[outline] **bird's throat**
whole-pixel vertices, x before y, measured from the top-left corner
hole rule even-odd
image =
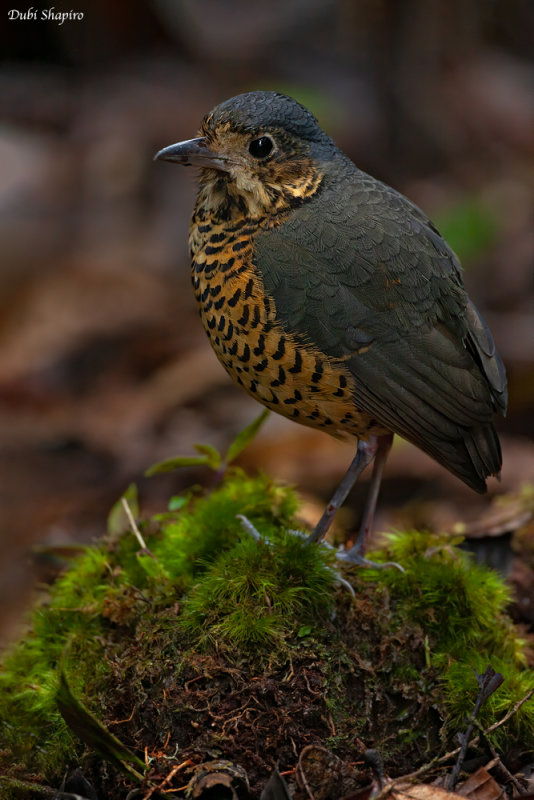
[[[263,175],[240,169],[236,169],[225,175],[212,170],[203,171],[196,209],[203,208],[211,219],[223,222],[245,218],[251,222],[277,222],[284,214],[310,200],[318,193],[323,180],[324,174],[303,164],[299,171],[293,171],[287,176],[276,173]]]

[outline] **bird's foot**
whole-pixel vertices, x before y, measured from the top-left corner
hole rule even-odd
[[[257,542],[264,541],[269,544],[271,544],[267,537],[262,536],[257,529],[248,518],[241,514],[236,515],[236,517],[240,522],[243,529],[247,533]]]
[[[244,531],[248,534],[257,542],[263,542],[272,548],[273,544],[269,538],[261,534],[249,519],[245,515],[238,514],[237,519],[239,520]],[[335,582],[347,589],[352,596],[355,597],[355,593],[353,588],[349,581],[342,577],[338,571],[334,567],[329,567],[333,574]],[[293,536],[299,537],[303,541],[303,545],[307,545],[308,533],[297,529],[290,529],[288,532]],[[328,543],[324,541],[320,544],[328,549],[335,549]]]
[[[270,546],[274,544],[265,536],[260,533],[247,517],[238,513],[237,518],[240,522],[244,530],[257,542],[263,541]],[[291,529],[287,532],[294,536],[302,539],[303,543],[307,543],[308,533],[297,529]],[[332,545],[326,542],[322,542],[321,544],[332,549]]]
[[[354,548],[347,550],[341,547],[336,550],[336,558],[349,566],[358,566],[375,569],[395,568],[404,573],[404,568],[396,562],[375,562],[366,558]],[[269,546],[274,546],[269,538],[261,534],[246,516],[239,514],[237,516],[244,530],[257,542],[263,541]],[[304,544],[309,545],[309,536],[306,532],[296,529],[290,529],[289,533],[302,539]],[[335,571],[336,579],[339,583],[347,588],[354,595],[354,590],[348,581],[341,577],[337,571]],[[323,540],[320,544],[324,547],[331,550],[336,549],[328,542]]]
[[[341,561],[350,566],[359,566],[374,569],[395,568],[404,573],[405,571],[403,567],[396,562],[375,562],[366,558],[359,552],[351,550],[339,549],[335,556]]]

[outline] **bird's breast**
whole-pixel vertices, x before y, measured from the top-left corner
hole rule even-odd
[[[274,299],[266,293],[260,272],[254,262],[254,236],[260,226],[247,220],[214,222],[197,210],[192,220],[189,239],[192,262],[192,281],[203,324],[216,355],[232,378],[257,400],[273,410],[300,423],[327,431],[340,438],[365,437],[383,430],[369,415],[356,407],[352,393],[353,377],[343,362],[330,359],[292,332],[278,320]]]

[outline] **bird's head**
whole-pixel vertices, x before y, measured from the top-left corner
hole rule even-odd
[[[202,121],[199,137],[174,144],[160,151],[154,158],[201,168],[201,192],[204,203],[209,202],[214,214],[219,209],[230,215],[233,207],[239,213],[254,217],[280,212],[300,204],[315,194],[323,178],[322,160],[318,155],[324,156],[336,149],[332,140],[322,131],[313,115],[295,100],[279,93],[258,91],[239,95],[224,102],[212,110]]]

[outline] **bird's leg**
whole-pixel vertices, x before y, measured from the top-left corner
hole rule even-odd
[[[323,539],[337,511],[343,503],[361,473],[372,460],[379,449],[379,438],[371,435],[367,441],[359,440],[356,453],[352,462],[315,528],[306,541],[308,544],[320,541]]]
[[[404,572],[403,568],[395,562],[387,562],[377,563],[367,560],[365,556],[368,537],[373,524],[375,510],[385,464],[393,442],[393,433],[377,437],[371,435],[367,441],[359,440],[356,455],[313,532],[305,540],[306,545],[320,542],[326,533],[337,511],[344,501],[360,474],[374,458],[373,472],[359,532],[356,542],[348,551],[341,550],[337,552],[337,558],[349,564],[373,568],[395,567]],[[270,546],[270,541],[261,535],[246,517],[238,515],[244,530],[258,542],[263,540]],[[339,574],[334,572],[339,583],[346,584]],[[301,531],[291,531],[292,535],[305,536]]]
[[[354,545],[347,552],[343,554],[343,559],[354,563],[367,564],[364,557],[366,551],[368,539],[373,523],[377,500],[382,479],[384,467],[392,445],[393,438],[393,434],[388,434],[383,436],[377,437],[377,442],[371,482],[358,536]]]

